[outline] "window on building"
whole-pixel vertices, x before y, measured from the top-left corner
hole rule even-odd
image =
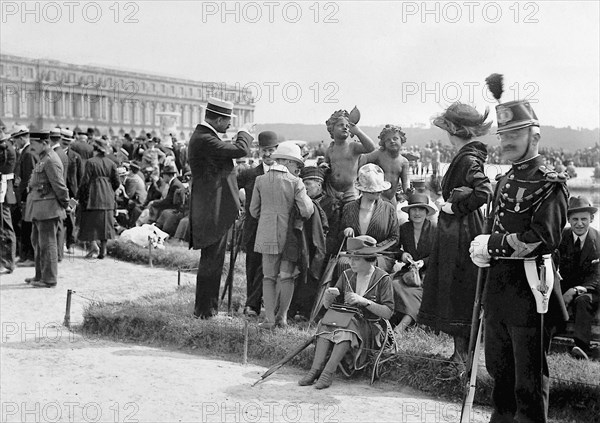
[[[151,85],[151,91],[154,92],[156,91],[156,85],[157,84],[153,83]]]
[[[182,97],[184,94],[184,87],[179,87],[179,93]]]
[[[171,94],[175,94],[175,86],[173,85],[171,85],[170,90]]]
[[[11,71],[12,76],[17,77],[19,77],[19,67],[17,66],[12,66]]]
[[[140,89],[141,91],[145,91],[146,89],[146,84],[143,80],[140,85]]]
[[[2,64],[0,64],[0,75],[4,76],[4,65]]]
[[[33,77],[33,68],[27,68],[27,78],[28,78],[32,79]]]
[[[166,93],[166,86],[165,84],[161,84],[161,91],[163,94]]]

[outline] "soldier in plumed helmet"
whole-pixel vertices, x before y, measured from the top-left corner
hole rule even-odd
[[[496,108],[502,157],[513,164],[507,173],[499,177],[495,191],[488,235],[479,235],[472,242],[470,251],[473,262],[480,267],[489,267],[489,273],[483,296],[486,367],[494,381],[492,394],[493,412],[490,422],[547,422],[549,375],[546,357],[550,341],[551,327],[566,316],[559,285],[554,270],[557,249],[561,240],[561,233],[567,218],[567,198],[566,177],[545,167],[543,158],[538,152],[540,137],[540,122],[528,101],[519,100],[500,104]],[[486,80],[496,99],[500,99],[502,92],[502,75],[494,74]]]

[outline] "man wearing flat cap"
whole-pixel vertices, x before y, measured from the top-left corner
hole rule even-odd
[[[597,230],[590,226],[598,209],[592,206],[586,197],[570,197],[567,214],[570,227],[563,229],[562,240],[559,248],[560,258],[560,273],[563,278],[561,284],[564,302],[574,315],[574,338],[575,346],[571,351],[571,355],[579,359],[588,359],[591,351],[590,344],[592,322],[600,301],[600,235]]]
[[[552,327],[564,320],[566,312],[560,290],[560,281],[553,271],[562,232],[567,220],[567,196],[566,177],[547,168],[538,150],[540,138],[540,122],[528,101],[518,100],[497,105],[496,110],[502,157],[513,164],[509,171],[500,177],[496,186],[487,235],[478,235],[471,244],[471,258],[478,267],[489,267],[482,303],[485,311],[484,331],[486,367],[494,382],[492,393],[493,411],[490,422],[547,422],[549,394],[549,374],[546,356],[550,344]],[[498,101],[502,93],[502,84],[493,85],[488,77],[488,85]]]
[[[17,149],[17,164],[15,170],[15,180],[14,182],[17,205],[13,221],[18,227],[19,248],[17,266],[22,267],[30,267],[34,266],[34,251],[31,240],[32,223],[24,220],[25,206],[27,199],[27,187],[34,168],[39,159],[31,150],[29,130],[25,125],[15,127],[11,135]]]
[[[210,97],[206,108],[205,121],[197,126],[189,142],[189,162],[192,174],[192,186],[190,204],[190,248],[202,250],[197,273],[195,307],[194,314],[196,318],[208,319],[218,313],[218,297],[226,247],[227,232],[238,216],[240,207],[239,194],[233,159],[250,155],[250,145],[254,137],[249,134],[250,126],[239,131],[233,142],[229,143],[222,140],[219,134],[225,134],[230,125],[233,114],[233,103]]]
[[[69,165],[69,160],[67,154],[61,147],[62,133],[62,129],[57,127],[50,130],[50,143],[51,147],[60,159],[63,166],[63,177],[66,184]],[[58,227],[57,239],[58,245],[57,243],[58,258],[59,262],[63,260],[66,234],[65,223],[66,218],[60,221]]]
[[[258,166],[249,168],[239,173],[237,179],[239,189],[243,188],[245,192],[246,198],[244,205],[245,211],[242,242],[246,250],[246,263],[247,297],[244,312],[248,317],[256,317],[260,314],[262,299],[262,282],[263,278],[262,263],[262,253],[254,251],[254,245],[258,224],[258,220],[250,214],[249,209],[255,184],[256,178],[268,172],[274,163],[274,159],[270,156],[276,151],[279,142],[277,134],[272,131],[264,131],[259,133],[258,137],[259,151],[261,162]]]

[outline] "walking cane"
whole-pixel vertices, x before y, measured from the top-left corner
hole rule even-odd
[[[460,423],[469,423],[475,394],[476,382],[481,345],[480,338],[482,337],[483,321],[483,311],[481,305],[481,299],[484,283],[487,279],[489,272],[483,268],[478,267],[475,298],[472,316],[470,337],[465,376],[466,385],[464,391]],[[489,234],[491,229],[488,224],[491,213],[492,204],[490,196],[488,193],[484,218],[483,234]]]
[[[234,222],[232,229],[230,259],[229,269],[225,284],[224,289],[221,296],[221,302],[223,301],[226,293],[228,294],[228,312],[232,311],[231,310],[232,300],[232,293],[234,270],[235,264],[239,250],[241,246],[241,239],[241,235],[243,231],[239,231],[236,237],[236,223]]]
[[[284,365],[301,352],[305,349],[312,343],[316,336],[313,336],[308,339],[301,345],[287,355],[268,369],[260,378],[251,385],[252,388],[257,384],[265,379],[278,370]]]

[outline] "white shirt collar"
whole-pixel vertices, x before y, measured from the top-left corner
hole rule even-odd
[[[30,142],[28,142],[19,150],[19,154],[23,154],[22,153],[24,150],[25,149],[30,145]]]
[[[289,174],[289,171],[287,167],[281,164],[275,163],[270,167],[268,171],[277,171],[288,172]]]
[[[573,232],[574,242],[575,243],[579,237],[581,240],[581,248],[583,248],[583,246],[587,237],[587,236],[589,232],[589,228],[584,235],[579,236],[574,233],[576,232]]]
[[[220,134],[218,133],[214,127],[205,121],[202,121],[201,124],[202,125],[209,128],[211,130],[217,135],[217,137],[221,138]]]
[[[264,173],[266,173],[271,169],[273,165],[266,165],[263,161],[262,164]]]

